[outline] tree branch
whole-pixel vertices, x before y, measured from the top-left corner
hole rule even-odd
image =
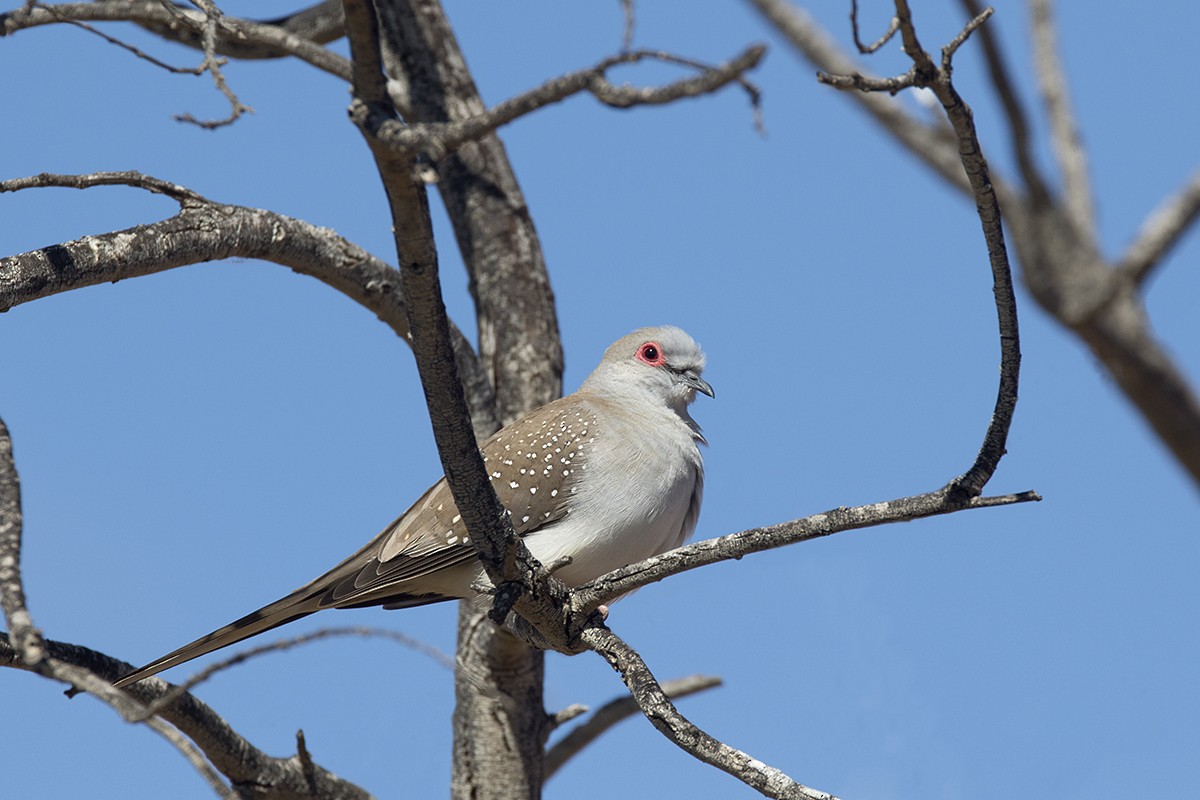
[[[309,7],[284,16],[262,20],[237,20],[240,23],[274,29],[323,46],[344,36],[344,18],[340,0],[325,0]],[[275,59],[294,55],[288,50],[261,39],[242,38],[223,26],[224,30],[219,30],[216,45],[216,53],[228,57],[247,60]],[[173,26],[142,22],[142,27],[166,39],[197,49],[204,47],[201,38],[191,26]],[[174,8],[184,13],[192,10],[187,6],[175,3]],[[125,0],[104,0],[108,2],[125,2]]]
[[[485,112],[452,122],[407,123],[396,120],[386,111],[376,108],[371,118],[363,121],[373,126],[379,139],[401,153],[425,157],[438,163],[466,143],[477,141],[501,127],[533,112],[585,91],[589,92],[602,102],[618,108],[667,103],[712,92],[737,81],[746,89],[756,110],[759,104],[759,91],[743,77],[745,72],[757,65],[765,52],[765,47],[758,45],[749,48],[729,62],[713,67],[705,67],[700,75],[657,87],[641,88],[613,85],[606,78],[607,71],[617,65],[634,63],[648,59],[675,61],[675,57],[656,51],[636,51],[608,57],[594,66],[562,76],[499,104]]]
[[[1178,193],[1167,199],[1146,218],[1134,239],[1122,256],[1117,266],[1123,282],[1140,286],[1186,233],[1200,214],[1200,170],[1196,170]]]
[[[607,627],[595,626],[583,631],[582,638],[586,645],[604,658],[620,675],[643,713],[664,736],[694,757],[729,774],[768,797],[790,800],[837,800],[833,796],[807,787],[794,781],[783,772],[717,740],[693,724],[678,712],[639,655]]]
[[[99,3],[28,4],[17,10],[0,15],[0,36],[10,35],[23,29],[69,21],[121,21],[137,23],[165,37],[189,43],[199,40],[205,17],[199,10],[178,9],[155,0],[107,0]],[[350,65],[346,59],[309,39],[277,26],[223,16],[217,31],[217,53],[222,52],[222,42],[249,43],[256,47],[266,48],[296,57],[324,71],[346,80],[350,78]]]
[[[948,486],[933,492],[856,507],[841,507],[799,519],[744,531],[693,543],[618,569],[573,590],[572,600],[578,613],[590,611],[634,590],[662,580],[672,575],[722,561],[738,560],[748,555],[837,533],[942,515],[966,510],[1040,501],[1041,497],[1035,492],[987,497],[979,496],[965,500]]]
[[[1092,186],[1087,163],[1087,153],[1070,103],[1067,82],[1062,64],[1049,0],[1030,0],[1035,67],[1034,73],[1037,78],[1050,124],[1053,151],[1062,176],[1065,208],[1068,217],[1080,236],[1094,241],[1097,235]]]
[[[362,789],[320,767],[303,769],[298,757],[277,758],[267,755],[239,735],[221,716],[190,694],[185,694],[158,712],[158,716],[191,740],[218,771],[231,782],[234,790],[265,800],[296,800],[301,797],[316,800],[367,800],[371,796]],[[43,642],[45,657],[42,668],[31,667],[24,663],[8,635],[0,632],[0,666],[36,671],[48,677],[66,682],[113,707],[126,720],[135,721],[143,717],[146,709],[171,691],[171,685],[156,676],[121,690],[112,687],[111,683],[132,669],[132,665],[81,646],[49,640]],[[178,738],[168,736],[168,741],[178,746]]]
[[[547,781],[568,761],[617,724],[640,711],[637,701],[629,694],[616,698],[598,709],[588,720],[575,727],[554,745],[547,750],[544,762],[544,776]],[[703,691],[721,685],[722,681],[717,677],[696,675],[660,683],[661,689],[666,697],[674,699]],[[586,708],[574,707],[580,713],[586,712]]]
[[[952,186],[964,193],[970,194],[970,186],[962,172],[955,139],[947,134],[944,128],[928,125],[915,118],[896,99],[875,93],[852,93],[851,97],[886,130],[891,134],[916,157]],[[805,57],[820,70],[831,75],[846,76],[864,73],[861,66],[842,52],[836,43],[807,12],[785,0],[748,0],[751,5]]]
[[[946,488],[954,492],[961,491],[968,497],[978,496],[996,469],[1003,455],[1017,400],[1020,361],[1019,334],[1015,295],[1003,230],[1000,206],[977,135],[971,110],[955,89],[951,79],[953,54],[993,12],[987,9],[970,21],[954,39],[942,49],[941,63],[937,65],[920,44],[907,0],[896,0],[895,5],[905,52],[914,62],[913,70],[894,80],[901,84],[928,87],[937,96],[954,130],[958,143],[957,152],[974,196],[986,243],[993,277],[993,288],[998,317],[1001,353],[1000,382],[993,414],[978,455],[970,468]],[[820,75],[819,79],[838,88],[855,88],[865,91],[893,91],[885,82],[863,82],[854,76],[836,76]]]

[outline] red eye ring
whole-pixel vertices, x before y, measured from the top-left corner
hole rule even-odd
[[[651,366],[659,367],[665,366],[666,362],[661,346],[657,342],[650,341],[644,343],[639,347],[636,355],[637,359]]]

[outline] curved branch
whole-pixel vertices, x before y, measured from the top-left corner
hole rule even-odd
[[[604,103],[619,108],[670,103],[680,99],[710,93],[736,82],[745,87],[756,110],[759,103],[759,90],[744,79],[744,73],[758,64],[765,52],[765,46],[757,45],[748,48],[736,57],[718,66],[703,67],[700,75],[656,87],[638,88],[612,85],[606,77],[607,71],[617,65],[634,63],[648,59],[673,61],[678,59],[657,51],[635,51],[606,58],[594,66],[561,76],[513,98],[502,102],[485,112],[451,122],[406,123],[395,120],[387,110],[376,108],[362,122],[372,125],[379,139],[401,153],[424,156],[438,163],[467,142],[477,141],[505,125],[535,111],[586,91]]]
[[[0,14],[0,36],[9,35],[24,29],[69,21],[116,21],[133,22],[149,28],[167,38],[180,38],[179,31],[187,31],[186,36],[200,41],[206,16],[200,11],[174,8],[156,0],[109,0],[102,3],[67,3],[52,5],[27,5],[15,11]],[[230,41],[249,42],[256,46],[271,48],[295,57],[344,80],[350,80],[350,64],[345,58],[308,39],[277,26],[222,16],[217,32],[218,53],[222,43]]]
[[[75,240],[0,259],[0,312],[39,298],[83,287],[161,272],[172,268],[235,257],[265,260],[318,279],[368,309],[404,339],[410,338],[398,271],[330,230],[265,210],[214,203],[176,185],[136,173],[100,173],[82,176],[43,175],[0,183],[0,192],[39,186],[83,187],[122,184],[176,196],[183,206],[177,215],[156,223]],[[472,412],[483,430],[493,424],[491,387],[468,341],[457,327],[450,325],[454,360],[462,377]]]
[[[605,659],[620,675],[639,707],[652,724],[671,741],[696,758],[729,774],[768,797],[790,800],[837,800],[834,796],[807,787],[794,781],[783,772],[717,740],[693,724],[677,710],[637,652],[605,626],[595,626],[584,631],[582,635],[585,644]]]
[[[632,695],[624,695],[613,700],[596,710],[588,720],[575,727],[546,752],[544,762],[544,778],[548,780],[568,761],[618,723],[639,712],[639,707]],[[723,681],[718,677],[696,675],[660,683],[661,689],[666,697],[673,699],[697,693],[721,685]],[[572,707],[571,712],[586,713],[586,707]]]
[[[344,36],[344,17],[340,0],[327,0],[285,16],[261,20],[238,20],[244,24],[272,28],[323,46]],[[285,48],[269,43],[264,39],[242,39],[235,35],[218,36],[215,53],[228,57],[247,60],[275,59],[294,55]],[[141,22],[142,27],[164,38],[197,49],[204,48],[201,38],[191,27],[166,25],[150,22]],[[189,7],[178,4],[174,7],[181,12],[191,11]],[[127,0],[104,0],[108,2],[122,3]]]
[[[907,0],[894,0],[905,52],[913,60],[913,69],[894,82],[930,88],[939,100],[953,128],[957,142],[957,154],[970,185],[985,238],[993,279],[993,289],[998,318],[1001,356],[999,387],[992,417],[976,460],[965,473],[950,483],[947,489],[973,497],[978,496],[995,471],[1003,455],[1017,400],[1020,362],[1019,333],[1015,294],[1002,223],[1000,205],[990,177],[990,169],[978,139],[971,110],[956,90],[951,80],[953,55],[972,33],[990,17],[992,9],[986,9],[968,23],[952,41],[943,48],[940,65],[926,52],[919,41]],[[863,81],[859,75],[847,76],[822,76],[823,81],[838,88],[855,88],[864,91],[892,91],[887,81]]]
[[[359,787],[314,764],[305,769],[297,757],[272,757],[262,752],[237,733],[220,715],[190,694],[186,694],[159,712],[159,717],[188,737],[220,773],[230,780],[234,789],[268,800],[295,800],[300,797],[318,800],[367,800],[371,796]],[[171,691],[171,685],[158,678],[147,679],[123,690],[112,688],[112,682],[132,669],[132,665],[85,647],[51,640],[43,642],[46,655],[43,668],[34,669],[24,663],[7,635],[0,633],[0,666],[31,670],[68,683],[110,705],[126,719],[134,721],[143,717],[146,709]],[[178,739],[167,739],[178,746]]]

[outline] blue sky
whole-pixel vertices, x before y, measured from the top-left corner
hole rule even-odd
[[[807,784],[854,800],[908,798],[1187,796],[1200,778],[1198,494],[1085,350],[1021,294],[1022,400],[992,493],[1037,489],[1045,501],[846,534],[678,576],[617,604],[610,621],[664,679],[698,672],[723,676],[726,685],[680,704],[697,725]],[[760,40],[772,47],[754,79],[764,91],[765,137],[755,132],[745,96],[736,90],[663,108],[616,111],[579,96],[502,131],[550,263],[567,359],[566,388],[575,389],[610,341],[640,324],[679,323],[704,344],[717,400],[699,399],[694,414],[711,441],[700,537],[934,489],[970,465],[991,413],[999,357],[985,249],[972,207],[920,169],[738,3],[640,3],[636,44],[717,62]],[[32,615],[48,635],[142,663],[301,585],[371,538],[439,475],[410,351],[368,312],[318,283],[273,265],[241,261],[196,266],[38,301],[0,316],[0,414],[11,429],[25,498],[25,575]],[[387,212],[368,151],[346,117],[347,87],[296,62],[230,64],[226,75],[255,115],[214,133],[172,122],[171,113],[223,116],[227,109],[206,78],[168,75],[78,29],[40,28],[0,41],[8,122],[0,131],[2,177],[131,168],[186,185],[218,201],[269,208],[330,228],[392,261]],[[261,658],[220,675],[196,691],[261,749],[284,756],[301,727],[318,763],[384,797],[443,795],[448,777],[452,676],[428,658],[381,640],[336,639]],[[1147,15],[1073,4],[1059,13],[1064,55],[1092,164],[1105,247],[1118,253],[1152,208],[1196,167],[1200,112],[1166,76],[1184,74],[1200,9],[1174,1]],[[0,757],[13,796],[211,797],[191,768],[151,731],[121,723],[109,709],[28,674],[5,672],[0,693],[11,728]],[[617,3],[450,3],[449,12],[484,97],[493,103],[618,49],[623,21]],[[629,719],[548,783],[546,797],[602,798],[618,784],[633,796],[754,797],[756,793],[677,750],[640,718]],[[0,252],[5,254],[168,217],[174,204],[132,189],[40,190],[0,196]],[[1200,243],[1193,233],[1151,280],[1147,301],[1157,334],[1196,383]],[[448,605],[398,612],[329,612],[293,625],[287,634],[347,623],[390,627],[452,652],[455,609]],[[624,688],[597,656],[548,657],[547,706],[605,703]],[[969,42],[954,74],[996,168],[1011,174],[1003,130]],[[441,211],[436,211],[447,304],[464,331],[473,329],[464,275]],[[1031,102],[1023,4],[1001,3],[995,18]],[[914,4],[925,46],[941,46],[961,25],[955,3]],[[194,64],[194,54],[120,27],[121,35],[173,63]],[[844,2],[808,6],[844,42],[849,40]],[[636,84],[675,77],[672,69],[633,67],[617,75]],[[246,3],[227,11],[266,16],[284,6]],[[894,51],[871,64],[879,72],[905,68]],[[888,6],[872,2],[861,13],[882,27]]]

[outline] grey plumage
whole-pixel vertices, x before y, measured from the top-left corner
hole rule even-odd
[[[543,563],[572,559],[555,574],[569,585],[579,585],[612,570],[680,545],[695,529],[703,490],[703,466],[698,444],[706,442],[687,410],[697,391],[713,396],[712,388],[700,376],[706,361],[697,343],[678,327],[641,328],[614,343],[576,393],[545,405],[497,432],[481,448],[492,485],[532,553]],[[387,608],[403,608],[471,596],[471,585],[486,578],[444,477],[370,543],[323,575],[294,592],[123,677],[114,684],[120,687],[323,609],[381,605]]]

